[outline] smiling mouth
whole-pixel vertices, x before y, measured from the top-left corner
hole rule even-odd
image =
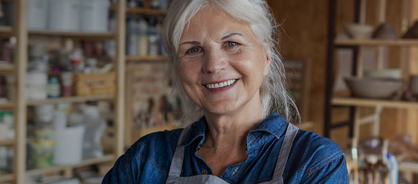
[[[230,79],[232,80],[223,81],[225,82],[215,83],[205,84],[204,86],[209,89],[216,89],[226,87],[234,84],[239,79]]]

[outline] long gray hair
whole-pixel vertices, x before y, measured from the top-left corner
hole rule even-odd
[[[259,40],[267,50],[271,57],[271,61],[268,75],[264,77],[260,90],[260,94],[262,106],[263,119],[272,113],[276,112],[283,116],[289,122],[300,122],[300,116],[294,101],[289,95],[285,87],[286,78],[283,64],[276,48],[276,30],[278,27],[267,3],[263,0],[174,0],[171,5],[165,20],[163,35],[165,48],[173,65],[172,75],[174,94],[179,97],[183,106],[182,120],[187,123],[193,122],[199,119],[203,114],[203,110],[191,100],[184,91],[178,76],[178,50],[181,37],[185,27],[190,21],[193,16],[207,5],[212,3],[218,6],[235,18],[248,24]]]

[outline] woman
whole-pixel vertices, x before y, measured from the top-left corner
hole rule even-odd
[[[283,66],[275,49],[275,43],[273,39],[275,25],[266,2],[262,0],[174,0],[166,19],[164,36],[168,53],[174,64],[174,74],[173,78],[177,92],[186,108],[184,114],[185,121],[195,122],[186,128],[150,134],[137,141],[115,164],[105,177],[103,183],[220,183],[348,183],[348,175],[343,154],[338,146],[329,140],[310,132],[299,130],[289,122],[298,121],[297,109],[284,88],[284,73]]]

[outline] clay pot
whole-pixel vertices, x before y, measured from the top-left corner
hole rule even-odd
[[[383,23],[379,25],[378,26],[375,30],[373,34],[373,38],[380,39],[397,39],[398,37],[392,25],[388,23]]]
[[[357,78],[351,77],[353,78],[346,78],[345,81],[353,96],[358,97],[365,98],[388,99],[393,97],[397,94],[399,93],[402,88],[403,83],[402,80],[388,79],[384,79],[362,78]]]
[[[418,21],[416,21],[412,27],[410,27],[404,35],[403,38],[407,38],[414,39],[418,38]]]

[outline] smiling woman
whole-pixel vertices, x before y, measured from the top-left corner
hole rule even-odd
[[[275,48],[274,33],[275,23],[264,0],[175,0],[171,6],[165,24],[165,33],[166,49],[173,63],[173,79],[177,94],[182,101],[186,111],[183,115],[183,121],[191,123],[187,128],[151,134],[140,139],[120,158],[106,176],[103,183],[203,183],[209,184],[244,183],[348,183],[348,175],[343,154],[338,146],[332,142],[313,133],[300,130],[290,122],[299,122],[298,111],[284,86],[285,76],[280,58]]]

